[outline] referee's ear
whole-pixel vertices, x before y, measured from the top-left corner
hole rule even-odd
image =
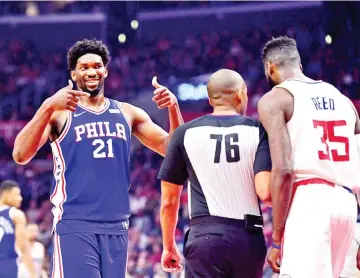
[[[212,100],[209,96],[209,100],[208,100],[210,105],[213,107],[214,107],[213,102],[212,104]]]
[[[247,93],[247,89],[246,84],[244,87],[238,90],[237,94],[237,98],[239,102],[240,105],[245,109],[246,109],[248,101]]]

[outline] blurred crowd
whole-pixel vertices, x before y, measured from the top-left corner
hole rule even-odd
[[[213,72],[220,68],[227,68],[235,70],[242,74],[248,85],[249,94],[254,97],[255,103],[259,96],[269,89],[263,73],[263,68],[260,57],[260,50],[264,43],[273,36],[284,34],[296,38],[303,61],[304,70],[311,77],[327,81],[335,85],[346,95],[353,99],[360,98],[359,78],[360,50],[358,46],[350,49],[349,45],[344,44],[342,48],[335,51],[332,46],[325,43],[325,34],[319,26],[308,26],[291,27],[284,30],[271,30],[265,31],[255,30],[234,34],[225,30],[221,33],[211,32],[198,36],[190,35],[183,42],[179,43],[166,38],[160,38],[156,41],[144,41],[117,48],[117,52],[112,53],[112,61],[109,67],[109,76],[106,83],[106,96],[122,100],[130,100],[143,90],[150,89],[152,76],[156,75],[169,83],[176,78],[189,78],[199,75]],[[66,49],[53,53],[39,52],[33,42],[7,41],[0,41],[0,104],[0,119],[7,120],[29,120],[44,99],[48,97],[67,84],[68,74],[66,62]]]
[[[325,34],[320,26],[303,25],[279,30],[254,30],[238,33],[231,33],[225,30],[221,33],[211,32],[196,36],[190,34],[183,42],[176,42],[164,37],[154,41],[135,42],[119,48],[112,55],[105,91],[106,96],[124,101],[130,101],[143,90],[150,90],[151,78],[155,75],[160,76],[171,87],[171,80],[178,78],[188,78],[213,72],[221,68],[232,69],[242,74],[248,86],[250,116],[256,117],[256,105],[261,95],[269,89],[260,57],[260,50],[264,43],[273,36],[287,35],[296,39],[303,61],[304,70],[310,77],[330,82],[352,99],[360,99],[360,45],[345,45],[335,48],[325,43]],[[39,52],[33,42],[10,41],[0,40],[0,121],[28,121],[45,99],[67,84],[68,74],[66,62],[66,48],[56,52]],[[156,177],[162,158],[144,147],[132,152],[130,201],[132,214],[129,235],[129,248],[128,277],[140,278],[151,277],[168,277],[161,269],[160,263],[161,251],[161,239],[159,217],[160,184]],[[18,181],[21,187],[24,200],[22,205],[30,222],[39,224],[39,240],[45,245],[47,255],[52,250],[51,237],[52,219],[49,193],[52,177],[52,170],[32,163],[26,166],[20,166],[10,163],[11,143],[0,141],[0,181],[9,178]],[[188,226],[187,194],[185,188],[181,202],[180,218],[176,233],[177,243],[182,251],[183,236]],[[271,212],[268,207],[262,206],[265,224],[264,232],[268,242],[271,236]],[[26,8],[14,4],[15,11],[5,11],[0,9],[0,13],[20,13]],[[38,157],[49,158],[48,165],[53,162],[46,151]],[[84,9],[93,9],[97,5],[83,4]],[[174,2],[172,5],[186,6],[185,2]],[[41,6],[43,10],[50,9],[45,2]],[[47,258],[45,265],[47,271],[50,262]],[[207,0],[200,5],[208,5]],[[11,9],[12,5],[6,5],[7,9]],[[147,2],[141,2],[145,7]],[[67,9],[73,7],[68,4]]]
[[[80,1],[69,0],[65,1],[45,1],[37,2],[36,5],[39,14],[80,13],[87,13],[103,11],[107,9],[108,3],[101,1]],[[132,4],[136,5],[138,10],[172,10],[176,8],[180,9],[184,8],[203,7],[224,6],[221,2],[204,0],[200,1],[187,1],[173,0],[171,1],[140,1]],[[16,3],[12,2],[0,6],[0,15],[24,15],[30,7],[34,5],[34,3],[29,1],[17,1]],[[228,4],[235,3],[238,1],[227,1]],[[251,1],[242,1],[245,3]]]

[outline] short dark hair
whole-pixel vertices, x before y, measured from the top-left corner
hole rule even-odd
[[[107,66],[107,65],[110,60],[110,55],[109,51],[107,47],[102,41],[94,39],[84,39],[80,41],[78,41],[68,50],[67,57],[68,66],[69,70],[74,70],[76,67],[77,62],[80,57],[86,54],[92,53],[93,54],[99,55],[102,59],[105,66]]]
[[[287,62],[297,63],[301,64],[301,59],[297,47],[296,41],[293,39],[286,36],[282,36],[273,38],[267,42],[263,48],[262,53],[262,60],[264,64],[267,62],[271,62],[275,63],[279,66],[283,66]]]
[[[1,182],[0,187],[0,196],[5,192],[10,190],[15,187],[19,187],[19,184],[17,182],[10,180],[3,180],[5,181]]]

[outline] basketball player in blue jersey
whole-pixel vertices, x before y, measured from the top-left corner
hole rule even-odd
[[[22,255],[22,259],[29,272],[31,278],[36,278],[35,271],[32,261],[26,230],[26,218],[24,213],[18,209],[20,207],[22,199],[20,189],[17,183],[9,180],[5,180],[0,185],[0,278],[17,278],[18,272],[17,260],[18,256],[15,245],[17,246]]]
[[[51,196],[54,218],[54,244],[52,262],[52,278],[77,278],[81,277],[92,278],[100,277],[107,278],[121,278],[126,276],[126,268],[129,218],[130,214],[128,192],[130,185],[130,171],[129,167],[131,134],[135,135],[143,144],[161,155],[165,155],[169,134],[153,122],[145,111],[132,105],[104,97],[104,82],[108,74],[107,66],[110,59],[108,48],[100,41],[85,39],[76,43],[68,52],[68,63],[72,81],[77,83],[77,90],[72,90],[72,82],[44,102],[33,118],[16,137],[13,153],[14,160],[20,164],[25,164],[35,157],[37,150],[50,138],[54,164],[54,178]],[[170,91],[153,80],[155,88],[153,100],[160,109],[167,107],[169,111],[170,123],[170,134],[183,122],[176,98]]]

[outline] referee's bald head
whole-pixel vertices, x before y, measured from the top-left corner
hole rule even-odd
[[[239,113],[244,114],[246,109],[247,103],[247,87],[243,79],[240,74],[232,70],[226,69],[221,69],[211,75],[207,85],[207,89],[210,103],[214,108],[220,106],[226,106],[235,108]]]

